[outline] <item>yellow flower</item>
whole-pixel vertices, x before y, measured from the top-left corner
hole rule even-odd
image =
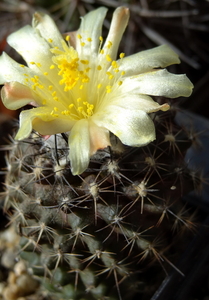
[[[193,87],[186,75],[174,75],[163,69],[169,65],[180,63],[178,56],[166,45],[161,46],[126,57],[122,52],[117,60],[117,53],[120,41],[128,22],[129,16],[129,9],[121,6],[115,10],[108,35],[106,41],[103,41],[101,30],[107,10],[104,6],[89,13],[83,17],[78,31],[71,33],[64,39],[51,18],[43,13],[35,13],[33,19],[32,26],[27,26],[8,36],[8,43],[25,58],[27,66],[18,64],[4,52],[0,58],[0,84],[4,84],[2,91],[2,101],[7,108],[16,110],[30,103],[34,108],[22,111],[20,115],[20,127],[15,139],[21,140],[28,137],[33,129],[43,135],[51,135],[65,132],[69,133],[69,157],[73,174],[81,174],[88,166],[91,155],[97,151],[110,145],[109,132],[117,136],[124,144],[132,146],[144,146],[155,139],[155,129],[152,120],[148,114],[160,110],[165,111],[170,108],[168,104],[158,105],[150,96],[164,96],[172,98],[190,95]]]

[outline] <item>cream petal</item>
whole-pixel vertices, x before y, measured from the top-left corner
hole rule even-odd
[[[90,141],[90,154],[93,155],[97,150],[106,148],[106,147],[111,145],[109,135],[109,130],[105,129],[106,128],[99,127],[93,122],[89,118],[89,123]]]
[[[174,64],[178,64],[181,62],[180,61],[177,54],[167,45],[162,45],[152,49],[146,50],[126,57],[122,59],[117,60],[117,62],[119,66],[121,71],[125,71],[125,76],[136,75],[142,73],[147,72],[155,68],[164,68],[170,65]]]
[[[32,110],[26,110],[21,112],[19,118],[19,129],[15,137],[16,140],[22,140],[28,137],[32,131],[32,123],[33,119],[37,116],[33,113],[35,111],[31,109]]]
[[[11,58],[5,53],[3,53],[0,57],[0,70],[1,68],[0,76],[0,84],[5,84],[3,83],[8,82],[15,81],[21,83],[25,83],[25,78],[24,74],[26,73],[30,76],[33,77],[35,74],[29,68],[25,67],[23,67]]]
[[[51,17],[45,14],[40,12],[36,12],[33,16],[32,25],[37,31],[38,29],[39,34],[49,43],[50,47],[57,47],[62,48],[62,46],[61,42],[63,39],[63,38],[55,23]]]
[[[165,111],[169,109],[169,105],[166,103],[162,105],[160,105],[150,97],[146,95],[126,94],[119,95],[121,94],[116,92],[117,96],[112,98],[108,97],[107,96],[104,100],[102,104],[99,108],[99,110],[103,110],[106,106],[112,106],[112,104],[114,108],[117,106],[121,107],[125,109],[128,107],[129,110],[141,110],[147,113],[150,113],[155,112],[161,110]]]
[[[149,143],[155,139],[155,130],[153,122],[149,116],[145,112],[140,110],[138,111],[131,110],[116,106],[110,106],[105,109],[101,112],[96,113],[92,118],[92,119],[98,126],[103,127],[107,129],[111,132],[115,134],[125,145],[134,146],[141,146],[145,145]]]
[[[40,118],[37,117],[33,122],[33,129],[43,135],[53,135],[53,134],[69,132],[74,125],[75,123],[75,121],[65,118],[54,118],[53,120],[49,121],[42,120],[40,116]]]
[[[70,133],[69,138],[69,145],[70,151],[69,156],[71,164],[71,171],[73,175],[77,175],[83,173],[87,168],[89,163],[90,157],[90,136],[88,120],[86,119],[82,119],[78,121],[77,121],[73,127]]]
[[[158,70],[142,74],[137,76],[125,78],[121,87],[121,93],[146,94],[154,96],[163,96],[171,98],[176,98],[182,96],[187,97],[191,95],[193,87],[193,85],[186,75],[178,75],[170,73],[165,69],[161,70]]]
[[[12,82],[8,83],[5,83],[4,86],[1,91],[1,95],[3,104],[9,109],[14,110],[18,109],[24,106],[29,103],[34,101],[33,94],[32,95],[31,89],[17,82]]]
[[[4,84],[6,82],[17,82],[26,86],[31,87],[35,83],[31,82],[33,81],[27,80],[37,75],[37,73],[26,66],[19,64],[11,58],[5,53],[3,51],[3,53],[0,57],[0,70],[1,68],[0,77],[0,84]],[[53,74],[49,74],[47,77],[41,74],[39,74],[40,80],[41,83],[47,85],[45,86],[49,86],[52,82],[54,86],[54,82],[55,80],[55,84],[58,80],[56,76],[53,76]],[[35,100],[38,101],[38,99]]]
[[[3,53],[0,57],[0,66],[1,70],[0,75],[0,84],[4,84],[6,82],[17,82],[25,86],[24,91],[27,89],[27,86],[31,89],[34,84],[31,80],[27,81],[25,81],[35,76],[37,76],[37,72],[36,72],[25,66],[19,64],[11,58],[5,53]],[[64,91],[62,90],[60,85],[58,84],[59,80],[58,75],[50,71],[55,71],[56,73],[56,70],[50,70],[48,76],[45,76],[40,73],[39,75],[38,73],[39,78],[39,82],[47,87],[51,85],[53,85],[58,92],[59,90],[60,95],[64,95]],[[41,88],[40,93],[36,93],[34,92],[32,100],[34,100],[40,105],[42,105],[43,100],[41,96],[40,95],[49,100],[52,98],[48,90],[42,89]],[[5,91],[2,92],[5,93]]]
[[[129,9],[126,7],[119,7],[114,11],[109,32],[106,41],[103,47],[104,48],[106,54],[106,49],[108,49],[108,53],[113,60],[115,60],[117,55],[119,45],[124,32],[127,26],[129,18],[130,12],[129,14]],[[112,46],[108,48],[108,42],[112,42]]]
[[[81,24],[76,36],[76,49],[78,52],[80,58],[85,59],[91,58],[97,56],[98,54],[99,45],[100,41],[99,38],[101,35],[103,22],[107,12],[107,8],[103,7],[101,7],[97,9],[90,12],[83,17],[81,19]],[[85,42],[85,46],[81,46],[81,42]],[[91,41],[88,41],[89,38],[91,38]],[[78,38],[79,36],[83,38]]]
[[[28,110],[22,111],[20,114],[20,128],[15,138],[19,140],[21,140],[28,137],[33,129],[43,135],[52,135],[58,133],[69,132],[75,123],[75,121],[71,120],[68,118],[57,118],[51,115],[52,108],[42,107],[37,107],[39,108],[35,108]]]
[[[30,68],[34,70],[38,73],[39,73],[39,69],[40,67],[35,64],[34,63],[34,62],[40,64],[43,70],[47,71],[52,63],[51,59],[52,55],[49,44],[41,37],[35,29],[28,25],[24,27],[8,36],[7,40],[10,46],[14,48],[25,60]]]
[[[59,90],[60,93],[64,94],[62,87],[59,84],[60,77],[58,74],[59,69],[55,66],[54,70],[50,68],[53,63],[52,58],[53,54],[50,50],[52,46],[47,43],[38,33],[38,31],[30,26],[26,26],[18,31],[12,34],[8,38],[8,42],[15,50],[21,54],[27,63],[30,69],[35,72],[35,75],[39,75],[44,85],[48,86],[51,85],[55,86],[55,89]],[[26,72],[27,70],[23,68],[25,72],[30,76],[30,73]],[[33,84],[31,81],[27,84]],[[47,75],[43,75],[46,71]]]

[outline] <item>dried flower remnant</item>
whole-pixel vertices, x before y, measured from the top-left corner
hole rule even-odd
[[[51,17],[42,13],[35,13],[33,19],[32,26],[26,26],[9,36],[8,43],[20,53],[26,62],[27,66],[19,64],[13,60],[4,52],[0,58],[1,73],[0,78],[0,83],[5,85],[2,89],[2,101],[7,108],[15,110],[29,104],[35,108],[22,111],[20,115],[20,127],[15,139],[21,140],[28,137],[33,129],[43,135],[51,135],[64,132],[69,133],[68,139],[70,152],[71,170],[74,175],[82,173],[88,166],[90,158],[98,149],[102,149],[110,145],[109,133],[111,132],[115,135],[126,145],[139,147],[147,144],[155,139],[155,130],[153,122],[148,114],[160,110],[165,111],[169,109],[169,104],[160,105],[149,96],[163,96],[173,98],[190,95],[193,85],[185,75],[177,75],[169,73],[165,68],[170,65],[180,63],[178,56],[166,45],[161,46],[126,57],[122,52],[117,60],[117,55],[119,44],[129,19],[129,9],[121,6],[115,10],[108,35],[105,42],[102,37],[102,25],[107,11],[106,7],[101,7],[84,16],[77,32],[69,33],[64,40]]]

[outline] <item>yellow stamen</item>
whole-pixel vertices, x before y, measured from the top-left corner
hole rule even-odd
[[[107,47],[109,50],[112,46],[112,42],[110,41],[108,41]]]
[[[87,60],[81,60],[79,61],[83,64],[89,64],[89,61]]]
[[[113,61],[112,60],[110,56],[111,55],[106,55],[106,60],[109,62]]]

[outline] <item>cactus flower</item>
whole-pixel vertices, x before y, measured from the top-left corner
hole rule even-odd
[[[153,122],[149,114],[160,110],[165,111],[170,108],[168,104],[159,105],[150,96],[163,96],[173,98],[190,95],[193,87],[188,78],[184,75],[171,74],[164,68],[172,64],[180,63],[178,56],[166,45],[161,46],[126,57],[124,53],[117,55],[119,44],[129,19],[129,9],[121,6],[115,10],[107,38],[103,42],[102,33],[102,26],[107,10],[104,6],[83,16],[79,30],[63,37],[50,17],[42,13],[35,13],[32,22],[32,26],[26,26],[8,36],[8,43],[24,58],[26,65],[19,64],[13,60],[4,52],[0,58],[0,84],[4,84],[1,94],[4,105],[9,109],[16,110],[28,104],[32,105],[33,109],[23,110],[20,114],[20,127],[15,139],[21,140],[28,137],[33,129],[43,135],[51,135],[65,132],[69,134],[69,157],[73,174],[81,174],[88,166],[90,158],[98,149],[102,149],[110,145],[109,133],[111,132],[119,138],[124,144],[139,147],[149,143],[155,139],[155,130]]]

